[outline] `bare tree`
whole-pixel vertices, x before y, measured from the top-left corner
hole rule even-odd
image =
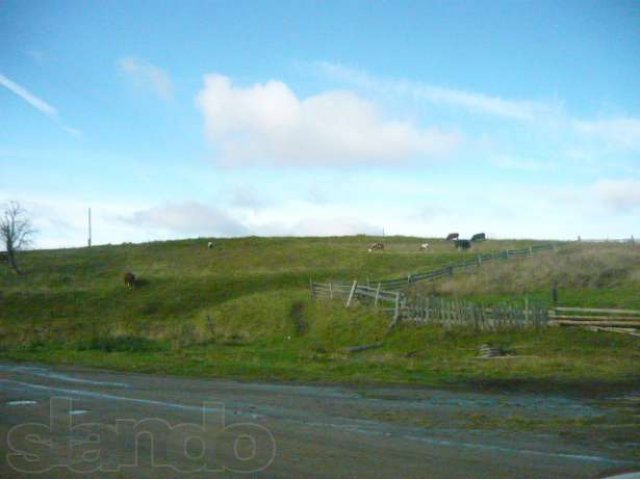
[[[0,212],[0,239],[5,247],[6,260],[10,267],[15,273],[20,274],[16,259],[16,253],[29,245],[31,241],[31,237],[34,232],[32,228],[30,219],[28,218],[26,210],[23,209],[18,202],[12,201],[3,206]]]

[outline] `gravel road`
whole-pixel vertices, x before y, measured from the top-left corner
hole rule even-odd
[[[0,362],[0,431],[2,435],[0,471],[1,477],[454,477],[537,478],[598,477],[640,469],[640,396],[637,392],[599,399],[523,394],[463,392],[421,388],[379,387],[345,387],[247,382],[111,372],[81,368]]]

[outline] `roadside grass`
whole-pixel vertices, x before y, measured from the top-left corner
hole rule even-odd
[[[26,274],[19,277],[0,267],[0,357],[16,360],[76,364],[120,370],[241,379],[345,383],[384,383],[483,388],[518,388],[528,390],[598,392],[640,384],[640,339],[623,335],[556,328],[517,331],[481,332],[426,326],[402,325],[389,333],[389,316],[358,304],[347,310],[341,302],[311,300],[308,280],[384,279],[440,267],[469,255],[535,244],[527,241],[488,241],[474,247],[474,252],[457,253],[447,242],[432,240],[429,253],[417,250],[422,239],[395,237],[385,239],[386,251],[370,253],[365,250],[372,237],[359,236],[339,238],[250,238],[215,240],[213,250],[206,249],[207,239],[62,250],[25,252],[20,259]],[[555,253],[489,264],[442,282],[424,285],[424,291],[473,299],[487,304],[505,300],[522,301],[524,295],[550,303],[550,285],[557,284],[562,302],[568,305],[639,308],[640,256],[638,245],[567,245]],[[478,359],[479,346],[486,343],[502,346],[511,355],[493,360]],[[131,269],[142,281],[133,292],[124,288],[122,274]],[[380,343],[382,347],[350,354],[347,347]]]

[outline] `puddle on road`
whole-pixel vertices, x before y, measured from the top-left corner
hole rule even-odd
[[[31,400],[13,400],[15,401],[10,401],[6,403],[7,405],[12,406],[32,405],[38,404],[36,403],[38,402]]]
[[[62,373],[53,372],[49,369],[39,367],[19,366],[0,365],[0,371],[21,373],[25,373],[31,375],[39,376],[55,380],[91,385],[122,388],[129,388],[129,384],[120,382],[92,380]]]

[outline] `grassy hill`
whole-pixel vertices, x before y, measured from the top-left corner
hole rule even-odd
[[[557,389],[626,385],[640,380],[640,338],[556,328],[533,331],[483,333],[427,327],[403,326],[387,334],[388,317],[362,306],[347,310],[338,302],[312,301],[309,292],[309,281],[385,279],[433,269],[483,253],[526,247],[537,242],[489,240],[461,253],[442,240],[431,240],[429,252],[418,251],[422,239],[403,237],[385,238],[386,251],[367,253],[370,236],[318,238],[245,238],[216,240],[210,250],[205,239],[72,249],[23,252],[19,259],[25,274],[18,277],[0,265],[0,356],[18,360],[74,363],[127,370],[197,375],[305,381],[418,383],[423,384],[494,384]],[[640,308],[640,246],[631,244],[574,244],[563,245],[557,253],[547,253],[525,259],[491,263],[444,281],[418,286],[425,292],[467,298],[488,303],[510,300],[521,301],[525,294],[537,301],[550,303],[550,285],[557,284],[561,302],[571,305]],[[517,355],[497,362],[476,359],[481,343],[502,344]],[[381,348],[356,354],[347,354],[345,347],[385,341]],[[124,287],[123,273],[130,270],[140,278],[140,286],[131,292]]]

